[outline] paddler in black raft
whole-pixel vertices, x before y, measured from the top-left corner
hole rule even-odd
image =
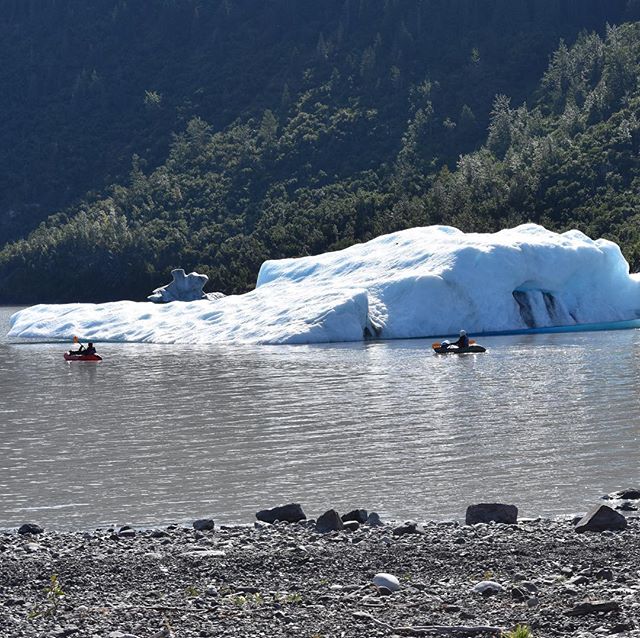
[[[459,339],[455,342],[451,343],[450,346],[456,346],[459,348],[468,348],[470,344],[469,339],[465,330],[460,330],[459,335]]]

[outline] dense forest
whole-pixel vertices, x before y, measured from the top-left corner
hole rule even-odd
[[[489,231],[531,220],[560,231],[571,227],[619,241],[633,268],[640,268],[640,22],[640,0],[328,0],[318,3],[281,0],[154,0],[0,0],[1,117],[0,126],[0,302],[139,299],[167,280],[172,267],[208,273],[212,289],[229,293],[250,290],[262,260],[334,250],[400,228],[443,222],[467,230]]]

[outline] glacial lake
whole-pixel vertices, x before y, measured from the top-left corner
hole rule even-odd
[[[562,516],[586,510],[605,493],[637,484],[640,477],[640,330],[489,337],[481,339],[488,353],[461,357],[433,355],[429,340],[300,346],[202,347],[131,344],[100,344],[103,363],[66,363],[61,356],[67,344],[8,343],[8,318],[15,309],[0,308],[0,528],[15,527],[27,521],[61,529],[130,524],[144,527],[211,517],[218,523],[252,523],[256,510],[291,501],[300,502],[310,518],[332,507],[342,512],[357,507],[378,511],[384,519],[462,519],[468,503],[497,500],[518,505],[522,516]]]

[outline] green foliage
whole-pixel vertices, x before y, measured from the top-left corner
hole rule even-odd
[[[544,11],[526,0],[442,4],[429,0],[378,4],[339,0],[301,5],[276,1],[236,3],[183,0],[161,3],[152,20],[142,6],[122,0],[48,0],[39,12],[26,9],[28,3],[0,0],[0,50],[3,54],[0,141],[0,302],[99,301],[120,298],[142,299],[179,267],[208,274],[211,288],[233,294],[251,289],[262,261],[334,250],[409,226],[443,223],[474,231],[489,231],[531,220],[561,231],[572,227],[619,241],[632,265],[640,267],[640,26],[633,24],[604,27],[637,16],[625,1],[569,0],[547,3]],[[87,40],[93,44],[86,56],[77,54]],[[64,27],[49,27],[64,12]]]
[[[504,638],[533,638],[533,634],[530,628],[526,625],[517,625],[514,630],[511,631],[504,634]]]
[[[45,603],[41,606],[39,606],[32,610],[28,615],[30,619],[40,616],[50,616],[55,614],[58,610],[60,599],[65,595],[58,578],[57,574],[53,574],[50,578],[50,583],[43,591],[46,597]]]

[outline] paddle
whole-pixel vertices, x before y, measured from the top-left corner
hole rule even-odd
[[[434,342],[436,343],[432,343],[432,348],[435,349],[442,347],[440,342]],[[469,341],[469,345],[477,344],[476,343],[476,341],[474,339],[470,339]]]

